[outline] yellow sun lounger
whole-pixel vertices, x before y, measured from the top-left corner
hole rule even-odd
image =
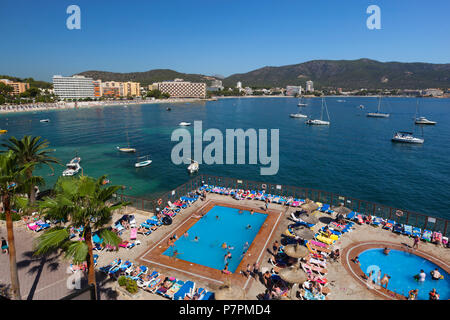
[[[285,234],[286,236],[291,237],[295,237],[295,235],[290,232],[289,229],[286,229]]]
[[[327,237],[324,237],[323,235],[319,235],[315,238],[319,241],[330,245],[334,243],[336,241]]]

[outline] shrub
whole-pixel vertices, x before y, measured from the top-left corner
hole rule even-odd
[[[138,287],[136,281],[129,279],[128,280],[126,284],[126,289],[129,293],[134,294],[138,292]]]
[[[120,276],[118,279],[118,284],[121,286],[125,286],[127,283],[127,278],[124,276]]]

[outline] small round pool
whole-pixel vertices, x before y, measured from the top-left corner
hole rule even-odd
[[[407,252],[391,249],[388,255],[385,255],[382,248],[369,249],[359,254],[359,260],[361,263],[361,270],[367,275],[373,270],[373,275],[377,276],[379,269],[382,277],[385,273],[391,277],[387,288],[390,290],[402,295],[407,296],[410,290],[415,289],[419,289],[418,300],[428,300],[430,292],[434,287],[440,296],[440,300],[445,300],[450,299],[450,278],[449,274],[432,262],[416,255]],[[429,273],[437,267],[444,279],[434,281]],[[421,283],[415,280],[414,276],[419,273],[422,268],[427,275],[425,281]]]

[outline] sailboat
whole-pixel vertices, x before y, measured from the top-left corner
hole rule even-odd
[[[330,119],[328,111],[324,97],[322,97],[321,116],[320,120],[318,119],[308,119],[306,122],[306,124],[313,125],[330,125]],[[324,121],[323,119],[323,115],[324,105],[326,110],[328,121]]]
[[[418,98],[417,100],[416,111],[415,120],[415,124],[424,125],[435,125],[437,122],[426,119],[424,116],[421,116],[417,117],[418,111]]]
[[[398,132],[396,132],[391,140],[394,142],[406,143],[415,144],[422,144],[424,143],[424,139],[422,138],[415,137],[412,132],[400,131]],[[422,137],[423,135],[423,126],[422,128]]]
[[[136,151],[136,149],[134,148],[130,148],[129,140],[128,136],[128,132],[126,133],[127,137],[128,147],[121,147],[117,146],[116,148],[121,152],[128,153],[135,153]]]
[[[150,165],[152,162],[153,161],[148,159],[149,156],[147,155],[148,156],[144,156],[137,158],[140,159],[146,158],[146,160],[135,163],[135,166],[136,168],[143,167]]]
[[[299,100],[298,104],[297,105],[297,106],[302,107],[308,106],[307,105],[307,104],[303,102],[301,101],[303,101],[303,97],[302,96]]]
[[[382,113],[380,112],[381,100],[381,96],[380,94],[379,101],[377,111],[378,112],[375,112],[367,113],[367,117],[385,118],[389,117],[390,114],[386,113]]]

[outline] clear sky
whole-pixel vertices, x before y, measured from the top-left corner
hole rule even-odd
[[[49,81],[54,74],[70,75],[87,70],[98,70],[118,72],[145,71],[158,68],[169,68],[180,72],[228,75],[247,72],[265,66],[276,66],[299,63],[316,59],[349,59],[368,58],[383,61],[450,63],[450,0],[425,1],[421,0],[232,0],[223,1],[215,0],[120,0],[41,0],[37,1],[1,0],[0,13],[0,25],[2,32],[0,43],[0,73]],[[66,26],[67,6],[75,4],[81,8],[81,30],[68,30]],[[366,25],[368,5],[377,4],[381,9],[381,30],[369,30]]]

